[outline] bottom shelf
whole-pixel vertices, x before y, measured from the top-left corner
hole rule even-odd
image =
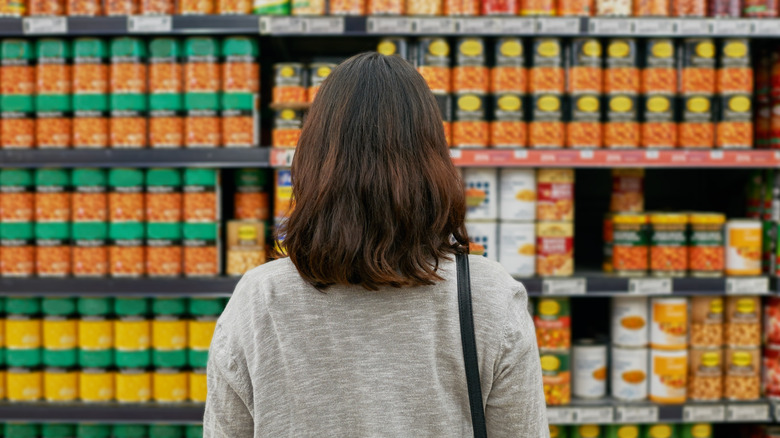
[[[204,404],[185,403],[181,404],[168,404],[146,403],[142,404],[96,403],[11,403],[5,402],[0,404],[0,422],[18,421],[23,422],[67,423],[84,422],[115,423],[153,423],[186,424],[201,423],[203,418]]]

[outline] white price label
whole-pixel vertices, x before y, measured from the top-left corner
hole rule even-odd
[[[675,33],[676,21],[668,19],[639,19],[635,20],[635,33],[643,35],[671,35]]]
[[[462,152],[460,149],[454,148],[450,148],[450,155],[451,159],[460,159],[462,156]]]
[[[520,159],[524,160],[528,158],[528,151],[524,149],[517,149],[515,150],[514,151],[514,158],[516,159]]]
[[[304,32],[305,28],[304,18],[276,16],[274,17],[268,16],[262,16],[260,19],[260,30],[261,34],[300,34]]]
[[[458,33],[471,35],[480,34],[503,34],[503,20],[496,18],[464,18],[456,20],[456,29]]]
[[[585,149],[587,150],[583,150],[579,151],[580,159],[585,160],[592,160],[594,157],[594,151],[589,149]]]
[[[580,33],[580,18],[539,18],[537,21],[537,32],[541,34],[568,35],[576,35]]]
[[[762,19],[753,20],[753,30],[754,34],[763,36],[774,35],[780,35],[780,20]]]
[[[367,21],[367,33],[386,34],[404,34],[412,32],[412,20],[406,17],[369,17]]]
[[[713,150],[715,151],[710,151],[710,159],[713,160],[723,160],[725,155],[723,150]]]
[[[725,405],[695,405],[693,406],[684,406],[683,411],[683,422],[723,422],[725,419]]]
[[[776,422],[780,421],[780,403],[776,403],[776,402],[771,406],[773,406],[773,410],[774,418],[775,422]]]
[[[549,424],[570,424],[574,423],[574,413],[573,409],[569,408],[557,407],[547,407],[547,415]]]
[[[503,26],[503,33],[510,35],[527,35],[534,34],[536,26],[534,20],[530,18],[502,18]]]
[[[709,20],[695,19],[680,19],[677,23],[677,33],[681,35],[708,35],[712,32],[711,29],[711,24]]]
[[[544,279],[542,286],[542,294],[559,295],[569,295],[586,294],[586,280],[583,278],[568,278],[566,279]]]
[[[614,420],[614,411],[612,407],[590,407],[586,408],[574,408],[574,422],[582,424],[611,424]]]
[[[732,278],[734,277],[726,279],[726,294],[761,294],[768,293],[769,289],[769,281],[768,277]]]
[[[290,148],[288,149],[273,149],[271,157],[271,165],[274,167],[290,167],[292,163],[295,149]]]
[[[629,293],[644,294],[672,294],[672,278],[633,278],[629,280],[629,286],[628,291]]]
[[[659,408],[656,406],[639,406],[635,407],[631,406],[617,406],[615,414],[615,422],[624,423],[653,423],[658,422],[659,416]]]
[[[316,18],[310,18],[306,19],[304,27],[307,34],[343,34],[345,30],[345,21],[344,17],[320,17]]]
[[[645,158],[648,160],[656,160],[660,158],[660,152],[657,150],[649,150],[645,151]]]
[[[28,17],[23,19],[23,33],[28,35],[43,34],[62,34],[67,33],[67,21],[66,17]]]
[[[589,33],[593,34],[608,35],[629,35],[634,33],[634,20],[621,18],[617,19],[591,19],[589,23]]]
[[[418,18],[413,21],[413,32],[420,34],[449,34],[455,32],[455,22],[453,19],[445,18]]]
[[[750,20],[734,19],[718,19],[714,20],[712,29],[715,34],[722,35],[748,35],[752,33],[752,23]]]
[[[765,404],[742,404],[728,405],[726,411],[726,421],[732,422],[765,421],[769,421],[769,416],[770,412],[769,408],[769,404],[763,403]]]
[[[168,32],[172,31],[172,17],[168,15],[162,15],[160,16],[128,16],[128,20],[127,24],[128,32],[135,33],[145,33]]]

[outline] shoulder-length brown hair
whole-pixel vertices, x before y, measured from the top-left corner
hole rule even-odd
[[[335,68],[322,85],[306,119],[292,164],[294,210],[279,230],[286,251],[302,277],[320,289],[335,284],[360,284],[371,291],[385,284],[396,287],[432,284],[441,278],[436,272],[441,258],[466,250],[468,239],[464,224],[466,206],[461,178],[450,158],[438,105],[424,79],[408,62],[397,56],[387,56],[372,52],[354,56]]]

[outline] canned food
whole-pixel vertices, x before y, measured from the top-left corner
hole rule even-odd
[[[556,3],[551,0],[521,0],[520,5],[520,15],[527,16],[551,16],[556,15]]]
[[[742,148],[744,149],[753,147],[753,118],[751,94],[734,94],[720,97],[721,103],[718,105],[716,131],[716,146],[720,148]]]
[[[622,276],[641,276],[646,274],[648,269],[648,244],[647,215],[639,213],[621,213],[612,215],[612,267],[615,273]]]
[[[634,148],[639,147],[640,141],[640,125],[638,121],[638,99],[636,95],[630,94],[614,94],[609,96],[606,103],[606,119],[604,125],[604,146],[608,148]]]
[[[650,375],[649,396],[650,400],[659,403],[670,404],[683,403],[686,399],[688,356],[687,350],[672,351],[651,349],[650,352],[650,366],[651,370]]]
[[[654,424],[648,426],[645,432],[644,438],[672,438],[677,436],[676,431],[676,426],[672,424]]]
[[[306,102],[306,88],[304,87],[303,70],[303,64],[299,63],[278,63],[274,65],[274,86],[272,92],[272,97],[273,103],[301,103]]]
[[[498,169],[494,168],[465,168],[463,171],[463,178],[466,188],[465,192],[467,208],[467,219],[471,220],[480,219],[495,220],[498,216],[498,199],[496,198],[498,187]]]
[[[536,224],[537,244],[537,257],[536,261],[537,275],[542,276],[571,276],[573,273],[574,262],[573,255],[573,224],[570,222],[540,222]]]
[[[141,403],[150,401],[152,392],[152,383],[151,374],[143,369],[120,369],[115,376],[116,390],[115,388],[116,401],[120,403]]]
[[[644,348],[626,348],[613,346],[611,360],[611,386],[612,396],[618,400],[629,401],[633,401],[646,400],[648,393],[648,349]]]
[[[522,277],[530,277],[534,275],[536,271],[535,266],[535,256],[536,252],[535,243],[535,231],[533,223],[522,223],[500,222],[499,227],[500,242],[499,243],[499,253],[498,260],[510,275]]]
[[[722,297],[714,296],[696,296],[691,298],[691,322],[690,345],[697,348],[707,348],[720,347],[723,343],[723,323],[724,303]]]
[[[571,330],[570,303],[568,298],[542,298],[536,300],[533,314],[538,346],[542,349],[568,349],[571,345]]]
[[[705,349],[693,348],[689,351],[690,361],[688,383],[688,396],[691,400],[702,401],[720,400],[723,395],[723,390],[722,381],[723,373],[722,352],[719,348],[711,349]]]
[[[319,89],[324,81],[330,74],[337,65],[330,63],[314,63],[309,66],[310,85],[308,89],[308,101],[313,102]]]
[[[585,425],[572,426],[571,431],[572,431],[571,438],[602,438],[602,434],[604,431],[600,425],[594,424],[583,424]]]
[[[650,303],[651,309],[650,344],[653,349],[668,350],[674,350],[685,349],[687,345],[688,313],[686,298],[652,298]]]
[[[539,169],[537,173],[537,220],[544,221],[569,221],[573,220],[574,214],[574,169]]]
[[[641,127],[641,146],[649,148],[673,148],[677,146],[678,130],[677,124],[675,121],[675,111],[674,98],[670,95],[653,95],[644,98],[644,121]]]
[[[568,351],[548,351],[540,350],[540,359],[542,371],[542,378],[545,396],[545,401],[548,406],[563,405],[570,403],[571,397],[571,383],[570,356]]]
[[[720,67],[717,71],[717,92],[721,94],[738,93],[752,94],[754,89],[753,79],[754,75],[750,60],[749,42],[745,39],[727,39],[722,42],[721,49],[719,55]]]
[[[760,398],[760,388],[761,384],[760,375],[761,357],[759,348],[729,348],[725,350],[725,359],[724,398],[731,400],[756,400]]]
[[[744,0],[742,6],[742,15],[745,17],[757,17],[761,18],[772,17],[776,17],[778,13],[778,9],[777,2],[773,0]]]
[[[200,403],[205,403],[207,398],[207,380],[206,369],[202,368],[198,368],[189,373],[189,395],[190,401]]]
[[[568,431],[564,426],[560,426],[552,424],[549,424],[549,432],[550,438],[569,438]]]
[[[520,221],[531,221],[535,220],[536,214],[536,174],[534,169],[519,169],[505,168],[500,170],[500,187],[499,219],[503,220]]]
[[[635,39],[610,39],[607,45],[606,56],[606,68],[604,74],[604,93],[616,93],[637,94],[640,90],[640,74],[638,66],[637,47]]]
[[[103,403],[113,401],[115,397],[115,373],[106,369],[100,368],[84,368],[79,375],[79,397],[81,401],[88,403]]]
[[[725,251],[726,275],[761,275],[761,253],[762,249],[761,226],[761,222],[757,220],[729,220],[726,224],[726,238]]]
[[[485,64],[485,58],[484,41],[480,38],[468,37],[470,38],[461,38],[457,40],[456,64],[452,71],[452,87],[454,92],[464,92],[487,93],[488,89],[488,70]]]
[[[78,378],[79,372],[63,368],[46,368],[43,374],[43,379],[44,399],[48,402],[67,402],[76,400],[78,397]]]
[[[687,238],[686,234],[688,221],[687,214],[654,213],[650,215],[651,233],[650,267],[653,275],[662,276],[685,276],[688,267]]]
[[[566,132],[563,120],[563,109],[560,95],[556,94],[540,94],[531,96],[531,120],[528,126],[528,146],[535,148],[559,148],[565,146],[565,136]]]
[[[771,345],[764,348],[763,361],[763,375],[764,395],[771,399],[776,400],[780,397],[780,349],[776,346]]]
[[[698,93],[711,95],[715,93],[716,89],[715,56],[716,52],[714,43],[712,39],[704,38],[692,38],[684,40],[682,48],[682,76],[680,86],[680,90],[683,94]]]
[[[725,222],[725,215],[718,213],[692,213],[689,219],[690,225],[689,246],[689,267],[691,275],[697,277],[712,277],[721,276],[725,267],[724,258],[724,245],[723,226]]]
[[[574,345],[572,351],[573,367],[573,396],[580,398],[588,398],[592,399],[606,397],[607,361],[607,345],[597,344],[592,338],[580,341]]]
[[[681,430],[681,438],[713,438],[713,429],[712,425],[703,423],[693,424],[682,424],[679,426]]]
[[[601,121],[601,104],[600,97],[595,94],[580,94],[571,97],[571,104],[569,112],[569,117],[570,121],[566,124],[566,146],[572,148],[598,148],[602,146],[603,142],[603,127]]]
[[[756,296],[731,296],[726,298],[725,331],[725,344],[729,346],[742,347],[750,347],[759,346],[761,342],[761,327],[760,323],[761,301],[760,297]]]
[[[376,51],[387,56],[398,55],[404,59],[409,60],[409,47],[407,39],[402,37],[384,37],[379,41]]]
[[[710,15],[714,17],[732,17],[737,18],[741,17],[741,1],[737,0],[710,0],[709,3]]]
[[[188,398],[189,376],[187,372],[177,369],[156,369],[152,377],[152,399],[161,403],[176,403],[186,401]]]
[[[466,228],[470,239],[469,246],[471,254],[480,255],[491,260],[497,260],[498,246],[498,223],[494,221],[466,221]]]
[[[499,147],[523,147],[527,145],[526,136],[527,127],[524,120],[523,101],[523,96],[512,93],[507,93],[494,96],[493,116],[494,120],[489,123],[489,145]]]
[[[455,95],[456,106],[454,119],[452,123],[452,146],[459,147],[487,147],[489,140],[488,123],[485,116],[486,100],[486,95],[466,93]]]
[[[767,299],[764,308],[764,339],[766,344],[780,346],[780,298],[772,296]]]
[[[518,0],[484,0],[482,3],[482,15],[488,16],[497,15],[509,15],[511,16],[518,15]]]
[[[641,89],[644,94],[676,94],[678,89],[677,82],[678,81],[676,63],[677,58],[675,44],[673,40],[664,38],[665,39],[651,39],[647,41],[645,60],[645,66],[641,71]]]
[[[449,93],[451,90],[451,78],[449,54],[450,50],[449,44],[445,38],[421,38],[418,43],[419,50],[418,51],[417,67],[418,71],[425,79],[429,87],[433,93]]]
[[[534,48],[530,70],[528,91],[531,93],[552,93],[563,94],[565,91],[565,73],[564,69],[562,43],[560,39],[554,38],[536,38],[533,42]]]
[[[614,297],[611,301],[611,315],[612,320],[611,327],[611,331],[612,343],[617,346],[626,347],[646,347],[648,343],[648,301],[647,297]]]
[[[293,148],[297,146],[300,136],[303,123],[303,114],[301,110],[287,109],[283,109],[275,112],[274,125],[272,132],[272,147],[289,147]]]
[[[612,187],[610,209],[613,212],[623,212],[638,213],[644,211],[644,169],[620,168],[616,168],[612,170]]]
[[[598,39],[590,38],[581,38],[572,40],[570,66],[568,72],[568,84],[567,89],[569,93],[594,93],[599,94],[603,91],[601,61],[602,49],[601,44]]]
[[[42,373],[36,369],[30,368],[12,367],[7,370],[6,376],[7,388],[7,400],[11,402],[23,402],[38,401],[42,398],[43,390],[43,386]]]
[[[505,37],[497,40],[495,48],[495,65],[491,70],[490,91],[493,93],[510,92],[515,93],[525,93],[527,90],[527,82],[523,46],[522,39],[513,37]]]
[[[561,0],[558,5],[558,16],[590,16],[593,12],[594,7],[593,4],[593,0]]]
[[[292,184],[290,170],[288,169],[275,169],[274,208],[273,210],[275,219],[283,219],[289,216],[293,209],[292,194]]]

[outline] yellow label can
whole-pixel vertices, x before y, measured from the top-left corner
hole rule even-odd
[[[189,386],[190,400],[194,402],[200,402],[205,403],[207,394],[207,375],[205,369],[197,369],[189,373]]]
[[[149,320],[141,319],[124,319],[114,321],[115,346],[117,350],[133,351],[134,350],[142,350],[150,348],[151,332],[151,324]]]
[[[0,319],[0,346],[4,346],[6,345],[5,332],[5,319],[1,318]]]
[[[5,320],[6,343],[6,347],[10,349],[33,349],[41,347],[41,321],[38,319],[33,319],[17,316],[10,316]]]
[[[116,400],[121,403],[130,403],[147,402],[150,400],[152,391],[152,382],[151,373],[145,371],[140,369],[125,369],[118,372],[115,377],[116,385]]]
[[[115,377],[114,373],[105,369],[83,369],[79,378],[79,389],[80,397],[83,402],[109,402],[114,400],[115,392],[114,393]]]
[[[78,398],[78,372],[59,368],[46,369],[43,375],[44,387],[44,398],[50,402],[59,402],[72,401]]]
[[[45,349],[56,350],[73,349],[77,347],[77,335],[78,325],[76,319],[69,319],[61,318],[51,319],[47,318],[43,320],[43,345]]]
[[[86,317],[78,321],[78,343],[80,348],[84,350],[104,350],[113,348],[114,339],[113,332],[114,332],[113,321],[104,319],[91,319]]]
[[[7,395],[6,392],[7,378],[7,374],[5,370],[0,370],[0,400],[1,400],[5,399]]]
[[[35,401],[40,401],[42,394],[42,377],[41,372],[25,368],[10,368],[7,372],[7,383],[8,401],[14,402]]]
[[[216,325],[217,320],[210,318],[204,318],[202,319],[190,320],[188,325],[189,331],[189,348],[196,350],[208,350],[211,342]]]
[[[152,323],[152,347],[158,350],[179,350],[187,348],[187,321],[171,318],[159,319],[155,319]]]
[[[188,394],[188,373],[177,369],[159,369],[155,371],[153,378],[153,399],[158,402],[169,403],[182,402],[187,400]]]

